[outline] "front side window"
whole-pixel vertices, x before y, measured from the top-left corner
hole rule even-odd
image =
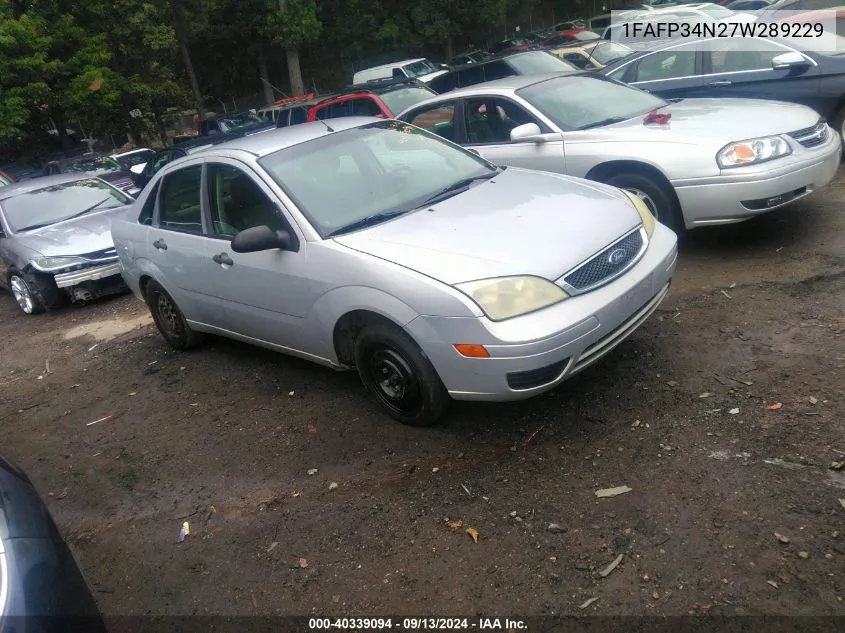
[[[274,152],[258,162],[293,200],[312,225],[324,238],[348,230],[353,230],[365,220],[376,222],[381,218],[411,212],[451,186],[491,177],[498,172],[496,167],[472,153],[449,144],[433,134],[395,121],[383,121],[342,131]]]
[[[89,213],[131,204],[131,199],[98,178],[89,178],[50,186],[22,193],[16,196],[3,200],[2,204],[7,223],[12,232],[23,232],[40,228]]]
[[[731,38],[729,39],[711,40],[703,44],[703,50],[709,53],[710,61],[710,73],[714,74],[760,70],[772,70],[772,58],[790,51],[786,48],[760,39],[751,40],[744,38]]]
[[[186,232],[202,233],[201,188],[202,167],[198,165],[181,169],[165,176],[162,183],[159,204],[159,226],[164,229]]]
[[[523,75],[541,74],[576,70],[576,68],[551,54],[544,51],[532,51],[507,58],[507,62],[518,74]]]
[[[534,123],[540,126],[539,122],[526,111],[509,100],[492,97],[480,97],[465,100],[465,127],[467,135],[467,139],[470,144],[493,144],[510,143],[510,130],[527,123]]]
[[[208,164],[206,174],[208,189],[208,197],[211,210],[212,230],[215,235],[232,239],[239,232],[248,228],[265,225],[275,230],[285,230],[284,225],[273,202],[250,176],[236,167],[222,164]]]
[[[671,79],[694,76],[696,52],[692,46],[657,52],[641,58],[637,66],[633,82],[642,82]]]
[[[578,76],[559,77],[540,82],[517,91],[519,95],[548,117],[563,131],[589,128],[629,119],[666,105],[665,101],[641,90],[595,75],[576,75]]]

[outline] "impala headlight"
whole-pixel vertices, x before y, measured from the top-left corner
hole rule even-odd
[[[772,136],[731,143],[720,150],[717,155],[717,162],[720,168],[730,168],[763,162],[791,154],[792,150],[788,143],[782,136]]]
[[[649,238],[651,237],[655,229],[656,221],[655,217],[643,200],[634,194],[626,190],[622,190],[631,201],[642,219],[643,226]]]
[[[90,262],[82,257],[68,256],[57,256],[55,257],[45,257],[37,258],[31,261],[33,267],[42,272],[51,272],[74,266],[83,265]]]
[[[548,280],[532,276],[515,276],[472,281],[458,284],[454,287],[469,295],[491,320],[500,321],[532,312],[564,300],[568,297],[563,290]]]

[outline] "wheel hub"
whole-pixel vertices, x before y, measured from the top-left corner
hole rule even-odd
[[[164,295],[159,294],[157,298],[157,310],[162,322],[171,334],[178,335],[181,333],[181,327],[180,320],[171,302],[164,296]]]
[[[407,414],[416,411],[421,405],[421,399],[416,377],[410,365],[404,357],[397,351],[387,347],[379,347],[372,352],[370,358],[370,375],[375,388],[376,394],[385,406],[399,413]]]
[[[16,301],[23,312],[27,314],[32,314],[35,305],[33,297],[27,283],[20,277],[14,275],[11,279],[10,284],[13,295]]]

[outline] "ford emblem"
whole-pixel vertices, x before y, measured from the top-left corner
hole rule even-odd
[[[622,263],[626,259],[628,254],[626,248],[617,248],[610,252],[607,259],[608,263],[612,265],[618,265]]]

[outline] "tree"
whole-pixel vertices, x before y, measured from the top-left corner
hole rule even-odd
[[[510,0],[489,0],[479,3],[468,0],[428,0],[427,2],[409,3],[410,17],[414,30],[418,32],[424,40],[438,42],[443,45],[445,58],[450,59],[453,55],[453,41],[456,36],[468,35],[478,30],[478,24],[487,28],[501,24],[505,20]]]
[[[321,33],[322,25],[319,19],[315,0],[267,0],[268,16],[267,24],[264,31],[272,41],[285,49],[288,67],[291,90],[295,97],[305,93],[304,84],[302,78],[299,54],[300,49],[303,45],[316,39]]]

